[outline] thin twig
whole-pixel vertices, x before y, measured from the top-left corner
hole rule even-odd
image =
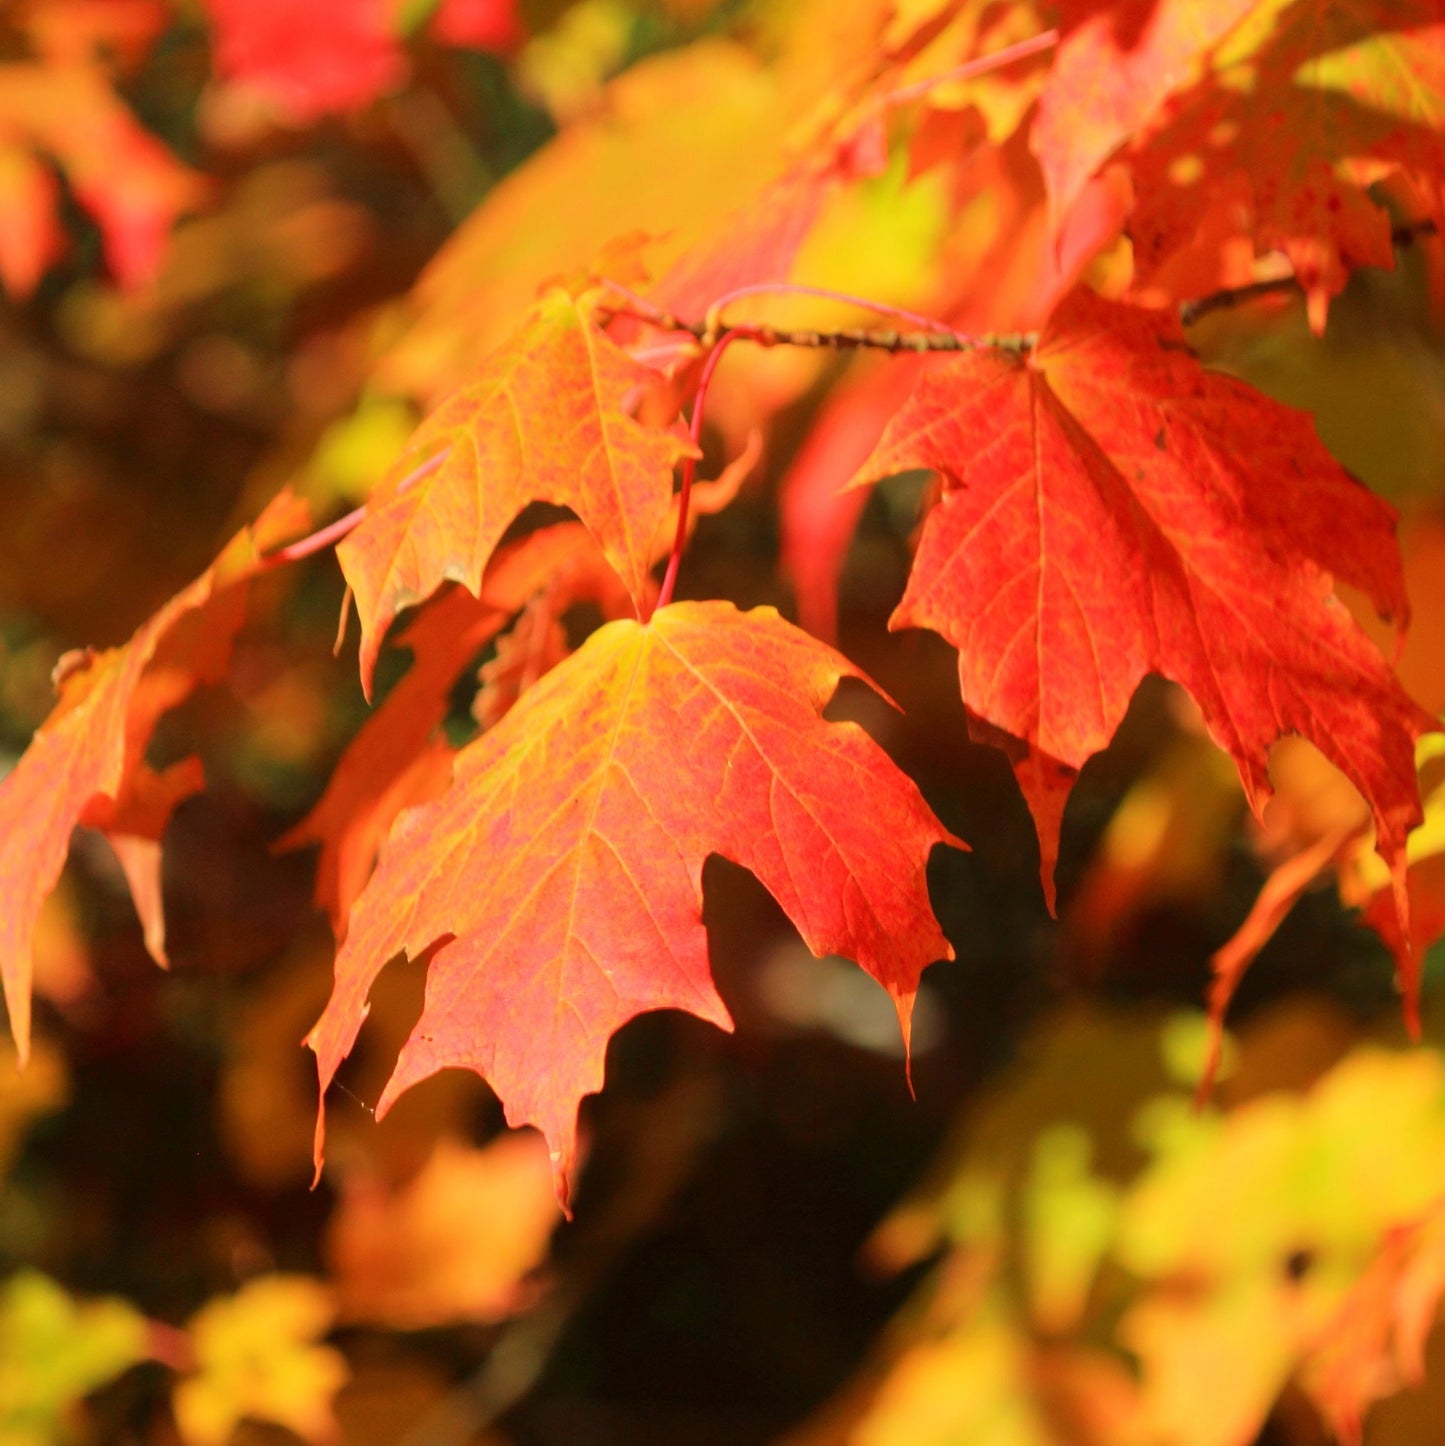
[[[907,332],[889,329],[845,328],[831,331],[777,328],[765,325],[751,326],[740,324],[733,329],[755,343],[767,347],[783,345],[840,350],[871,349],[892,353],[962,353],[982,350],[1021,353],[1031,350],[1037,339],[1036,333],[970,335],[956,332]]]
[[[870,349],[893,353],[960,353],[979,350],[1005,351],[1019,353],[1029,351],[1036,342],[1036,333],[970,335],[951,331],[912,332],[889,329],[844,328],[835,330],[781,328],[762,323],[723,323],[723,330],[762,347],[788,346],[840,350]],[[690,335],[706,346],[711,338],[707,323],[691,322],[660,312],[644,313],[628,308],[616,308],[609,313],[643,321],[663,329]]]
[[[1209,314],[1270,296],[1298,294],[1301,288],[1296,276],[1291,275],[1219,290],[1192,301],[1181,303],[1179,313],[1182,324],[1187,328]],[[1394,249],[1405,250],[1424,237],[1438,234],[1438,228],[1434,220],[1426,219],[1400,225],[1391,230],[1391,242]]]
[[[760,283],[731,291],[714,303],[704,321],[689,321],[656,307],[631,290],[604,278],[603,283],[626,298],[627,305],[603,307],[609,314],[627,316],[665,331],[690,335],[705,346],[713,346],[724,330],[759,345],[843,350],[868,349],[897,354],[960,353],[981,350],[1024,354],[1037,343],[1037,333],[971,335],[958,332],[940,320],[844,293],[788,283]],[[896,328],[844,328],[829,330],[775,327],[764,323],[732,322],[720,316],[723,306],[747,296],[772,293],[798,294],[845,302],[905,321],[919,330],[907,331]],[[1298,293],[1300,287],[1293,275],[1223,289],[1179,305],[1180,322],[1188,328],[1210,313],[1270,296]],[[1428,219],[1397,225],[1390,234],[1393,246],[1402,250],[1440,231],[1436,223]]]
[[[605,277],[603,283],[626,298],[627,304],[602,308],[610,316],[625,316],[664,331],[689,335],[706,347],[714,347],[724,331],[765,347],[794,346],[815,349],[870,349],[893,353],[956,353],[983,350],[1023,353],[1036,343],[1036,333],[974,335],[960,332],[936,318],[837,291],[787,283],[760,283],[732,291],[714,303],[704,321],[689,321],[654,306],[644,298]],[[893,328],[783,328],[764,323],[726,320],[721,314],[723,306],[748,296],[781,292],[839,301],[908,322],[916,331]]]
[[[1294,275],[1250,283],[1236,287],[1223,289],[1192,301],[1182,302],[1179,307],[1179,317],[1183,326],[1190,327],[1207,315],[1274,295],[1299,294],[1300,286]]]

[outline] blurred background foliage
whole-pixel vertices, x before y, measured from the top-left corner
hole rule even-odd
[[[1032,825],[1000,753],[968,742],[951,656],[934,637],[885,632],[905,574],[920,493],[901,481],[870,498],[841,567],[835,619],[840,642],[904,708],[843,696],[975,851],[935,858],[930,883],[959,960],[930,970],[918,1006],[910,1099],[891,1004],[851,965],[810,956],[751,877],[715,859],[705,875],[714,967],[738,1034],[665,1013],[635,1020],[611,1047],[607,1091],[583,1108],[589,1158],[573,1223],[561,1229],[538,1139],[505,1133],[496,1101],[477,1078],[449,1073],[409,1092],[381,1125],[369,1113],[420,1004],[420,967],[390,967],[332,1115],[327,1176],[310,1189],[315,1077],[299,1042],[330,988],[331,934],[311,901],[312,857],[272,849],[314,799],[366,713],[349,650],[332,656],[342,581],[329,561],[262,582],[230,677],[165,720],[155,757],[201,752],[209,787],[177,810],[164,855],[172,973],[154,969],[107,846],[82,832],[42,924],[37,1050],[24,1072],[0,1060],[0,1443],[240,1441],[676,1443],[1317,1443],[1378,1397],[1367,1441],[1433,1442],[1445,1412],[1430,1325],[1445,1274],[1445,1069],[1433,1045],[1403,1053],[1387,950],[1356,914],[1378,894],[1352,791],[1303,746],[1278,750],[1278,797],[1260,828],[1180,694],[1146,685],[1113,746],[1088,766],[1066,812],[1056,925],[1043,906]],[[10,295],[0,313],[0,772],[50,709],[50,671],[69,648],[120,643],[286,481],[330,517],[366,495],[447,378],[499,339],[542,279],[587,263],[643,209],[659,266],[719,227],[861,50],[836,6],[691,0],[399,5],[371,94],[351,98],[227,78],[212,52],[226,6],[33,0],[0,10],[0,169],[14,162],[6,87],[101,15],[93,65],[171,161],[152,160],[166,239],[124,230],[61,151],[54,231],[0,257]],[[1191,336],[1207,359],[1312,412],[1335,454],[1397,506],[1415,620],[1400,674],[1427,708],[1445,708],[1445,381],[1438,258],[1415,246],[1394,273],[1358,273],[1315,340],[1296,301],[1275,298],[1210,314]],[[1000,328],[1037,318],[1062,282],[1043,253],[1042,190],[1027,158],[1006,149],[968,177],[890,169],[836,200],[799,261],[800,278],[915,307],[991,308]],[[814,612],[777,511],[829,406],[871,363],[735,349],[719,376],[708,455],[718,464],[761,428],[764,457],[736,504],[699,524],[682,591]],[[1209,1106],[1193,1112],[1211,957],[1242,924],[1268,871],[1337,832],[1351,840],[1270,937],[1238,988],[1224,1074]],[[1434,813],[1413,857],[1425,914],[1442,896]],[[825,325],[851,316],[787,298],[767,315]],[[959,105],[987,132],[1006,94]],[[454,737],[474,726],[457,696]]]

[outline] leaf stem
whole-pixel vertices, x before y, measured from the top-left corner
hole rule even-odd
[[[690,495],[695,475],[706,396],[718,363],[730,344],[746,334],[745,330],[735,329],[726,332],[720,337],[705,362],[696,390],[690,422],[689,432],[695,451],[684,460],[678,499],[678,521],[668,565],[657,598],[642,620],[645,624],[657,610],[666,606],[671,600],[686,539]]]
[[[326,549],[343,539],[363,520],[368,506],[364,504],[349,513],[320,529],[267,555],[263,563],[268,569],[302,560]],[[449,452],[443,451],[419,466],[399,483],[392,495],[400,495],[438,469],[444,461]]]
[[[196,1369],[196,1355],[193,1341],[189,1333],[167,1323],[149,1318],[145,1323],[145,1348],[148,1358],[179,1374],[191,1372]]]
[[[267,555],[264,562],[267,567],[276,567],[303,559],[319,552],[339,541],[347,535],[360,523],[367,509],[364,504],[344,516],[316,531]]]

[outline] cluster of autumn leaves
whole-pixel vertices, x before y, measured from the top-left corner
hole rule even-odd
[[[1288,734],[1308,739],[1360,792],[1386,872],[1365,898],[1392,948],[1413,1021],[1430,905],[1411,901],[1411,835],[1424,821],[1415,752],[1439,727],[1335,594],[1337,582],[1399,632],[1409,615],[1392,510],[1343,471],[1304,416],[1201,364],[1178,319],[1178,304],[1241,286],[1297,285],[1316,331],[1355,267],[1391,264],[1393,207],[1420,230],[1445,222],[1445,27],[1435,5],[950,4],[859,2],[809,7],[747,47],[718,37],[639,65],[606,90],[607,101],[493,190],[386,323],[366,407],[400,400],[425,418],[354,518],[310,538],[305,505],[287,492],[122,647],[69,661],[55,710],[0,788],[0,971],[17,1046],[28,1049],[33,933],[78,823],[102,830],[117,851],[155,958],[166,961],[159,844],[174,806],[204,784],[194,760],[152,770],[145,753],[160,717],[224,670],[255,578],[335,547],[360,624],[361,682],[368,695],[384,647],[408,648],[413,662],[345,752],[325,795],[287,841],[320,843],[317,892],[338,941],[334,992],[309,1037],[324,1094],[359,1035],[378,974],[400,953],[428,959],[426,1004],[376,1108],[446,1067],[465,1066],[488,1080],[513,1124],[540,1128],[564,1205],[573,1179],[578,1102],[601,1087],[607,1041],[637,1013],[675,1007],[730,1027],[708,967],[701,867],[716,852],[758,875],[814,953],[853,958],[892,996],[905,1035],[923,969],[953,953],[930,908],[925,869],[934,844],[962,846],[867,732],[821,716],[852,663],[771,609],[659,598],[656,571],[702,512],[727,506],[745,468],[694,489],[680,529],[675,472],[697,465],[703,373],[727,336],[705,415],[734,453],[823,377],[819,349],[772,347],[779,328],[857,326],[868,313],[935,338],[940,354],[862,364],[835,391],[784,486],[780,512],[802,616],[821,632],[866,487],[915,468],[939,478],[893,626],[931,628],[957,649],[962,700],[979,738],[1003,735],[1036,824],[1049,903],[1065,801],[1082,764],[1108,744],[1147,673],[1181,684],[1262,815],[1271,747]],[[352,55],[334,92],[261,7],[216,2],[217,75],[307,120],[399,85],[397,37],[355,39],[364,6],[308,11],[320,48]],[[21,86],[0,75],[0,102],[32,237],[44,230],[53,156],[84,205],[87,173]],[[200,198],[179,176],[152,188],[137,169],[139,193],[168,198],[123,232],[106,230],[122,280],[145,275],[119,258]],[[478,739],[454,754],[440,732],[452,686],[488,644]],[[1283,890],[1221,975],[1216,1024],[1237,973],[1314,869]],[[32,287],[55,248],[45,238],[0,256],[12,292]],[[431,22],[450,41],[485,10],[448,0]],[[585,602],[605,623],[571,652],[562,619]],[[532,503],[567,506],[577,519],[512,535]],[[72,6],[28,6],[39,55]],[[160,7],[133,5],[138,45]],[[900,255],[870,254],[870,227]]]

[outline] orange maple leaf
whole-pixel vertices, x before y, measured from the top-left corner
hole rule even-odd
[[[262,553],[303,524],[305,505],[283,493],[253,525],[242,530],[202,576],[167,602],[122,647],[80,655],[58,672],[59,702],[12,771],[0,780],[0,971],[11,1027],[23,1060],[29,1046],[33,935],[42,906],[61,873],[73,829],[79,822],[102,828],[117,847],[153,955],[164,964],[164,932],[160,910],[159,839],[175,803],[201,787],[199,764],[190,758],[158,775],[145,764],[144,753],[158,719],[198,687],[224,676],[232,643],[245,617],[247,582],[265,565]]]
[[[97,67],[81,63],[59,65],[25,61],[0,66],[0,203],[9,222],[22,226],[23,239],[0,243],[0,279],[18,295],[28,292],[58,249],[55,187],[34,167],[14,157],[33,151],[58,163],[81,205],[96,218],[109,267],[123,286],[140,286],[152,280],[160,268],[169,232],[177,217],[197,204],[205,194],[205,182],[138,124]]]
[[[427,598],[445,580],[456,580],[477,595],[489,560],[508,525],[528,503],[541,500],[571,507],[592,533],[638,603],[648,595],[653,539],[671,507],[674,464],[695,450],[675,432],[643,425],[623,410],[628,398],[657,380],[656,374],[632,359],[589,321],[576,298],[555,289],[537,303],[513,337],[482,364],[474,376],[422,423],[401,462],[371,497],[364,521],[336,550],[348,582],[355,593],[362,631],[361,666],[363,685],[369,696],[374,665],[386,627],[402,607]],[[441,461],[422,477],[416,471],[440,455]]]
[[[449,793],[402,816],[357,907],[337,961],[334,994],[311,1034],[323,1095],[361,1028],[371,983],[392,956],[432,950],[424,1011],[377,1106],[380,1116],[406,1087],[448,1066],[472,1067],[498,1091],[511,1125],[536,1124],[548,1139],[559,1196],[565,1204],[573,1165],[577,1104],[601,1086],[610,1035],[639,1012],[677,1006],[728,1029],[731,1019],[709,976],[701,893],[702,863],[713,852],[751,869],[781,904],[814,952],[852,956],[890,992],[905,1030],[923,966],[953,954],[929,907],[924,865],[935,842],[959,843],[932,815],[913,784],[859,727],[818,717],[842,677],[862,675],[846,660],[765,608],[741,615],[728,603],[679,603],[659,610],[646,625],[627,620],[609,623],[526,694],[498,726],[459,753]],[[324,1113],[316,1135],[320,1168]]]
[[[550,1237],[559,1221],[545,1145],[536,1134],[503,1134],[479,1149],[443,1136],[424,1165],[404,1186],[391,1190],[363,1168],[353,1167],[343,1175],[339,1205],[328,1223],[325,1247],[343,1318],[411,1330],[466,1321],[497,1322],[533,1303],[540,1292],[526,1277],[545,1261]]]

